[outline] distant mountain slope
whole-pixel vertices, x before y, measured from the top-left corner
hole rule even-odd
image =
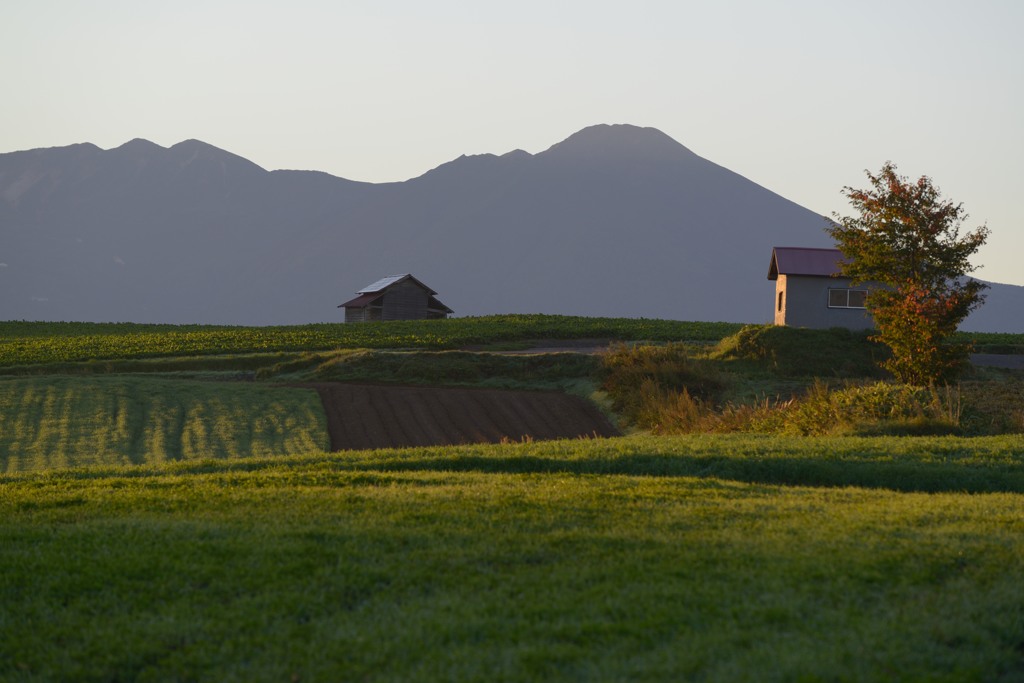
[[[267,171],[240,157],[192,139],[167,148],[139,139],[107,151],[89,144],[0,154],[0,319],[91,320],[276,324],[342,319],[336,306],[365,284],[392,273],[412,272],[436,290],[458,315],[522,312],[756,322],[769,321],[774,290],[766,275],[772,245],[829,246],[823,218],[696,154],[656,129],[601,125],[584,129],[543,152],[461,157],[406,182],[381,184],[358,183],[315,172]],[[1019,311],[1024,293],[1001,285],[992,291],[983,319],[985,328],[1008,330],[1004,309]]]
[[[987,283],[990,288],[984,292],[986,301],[980,308],[970,315],[963,326],[964,329],[972,331],[983,331],[1024,333],[1024,287],[1020,286],[996,283]]]
[[[260,278],[254,262],[277,268],[275,254],[292,239],[297,227],[340,214],[360,184],[317,173],[269,172],[242,158],[197,141],[187,141],[166,149],[142,140],[134,140],[108,152],[85,145],[0,156],[0,195],[4,208],[0,247],[5,295],[0,305],[1,318],[89,320],[267,322],[310,319],[264,308],[266,302],[248,301],[244,291]],[[230,300],[229,293],[236,291],[241,310]],[[327,319],[333,311],[325,311],[314,319]]]

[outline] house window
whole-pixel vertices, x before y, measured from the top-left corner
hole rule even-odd
[[[839,289],[829,289],[828,294],[828,308],[843,308],[864,309],[867,295],[867,290]]]
[[[777,309],[780,313],[783,309],[784,295],[784,291],[780,291],[778,294],[778,298]]]

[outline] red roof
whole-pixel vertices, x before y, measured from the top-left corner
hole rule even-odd
[[[779,274],[830,277],[838,275],[840,270],[840,264],[847,261],[839,249],[788,247],[774,247],[772,254],[768,276],[768,280],[776,280]]]
[[[380,299],[383,295],[378,292],[366,294],[357,297],[338,306],[338,307],[351,308],[362,308],[367,306],[376,299]]]

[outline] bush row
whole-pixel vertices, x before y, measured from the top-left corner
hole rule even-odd
[[[809,435],[850,435],[991,434],[1024,432],[1024,379],[1009,374],[994,380],[968,380],[956,386],[916,387],[894,383],[884,378],[873,362],[880,350],[865,336],[843,330],[788,330],[784,328],[752,327],[724,339],[709,352],[697,353],[688,345],[674,344],[658,347],[618,347],[603,357],[601,382],[615,410],[632,426],[662,434],[735,431]],[[757,385],[757,377],[804,378],[791,383],[792,390],[786,397],[761,394],[758,400],[736,400],[737,385]]]

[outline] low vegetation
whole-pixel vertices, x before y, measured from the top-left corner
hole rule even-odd
[[[613,407],[634,427],[663,434],[735,431],[827,435],[999,434],[1024,432],[1024,373],[976,370],[970,379],[953,386],[914,387],[886,380],[876,364],[887,351],[864,334],[841,329],[811,330],[751,325],[707,348],[675,343],[659,347],[616,347],[603,359],[602,386],[609,394]]]
[[[713,359],[723,361],[751,361],[756,369],[782,377],[816,377],[828,379],[842,378],[885,377],[878,364],[890,355],[886,347],[871,340],[869,332],[855,332],[842,328],[818,330],[769,325],[748,325],[720,341],[711,355]]]
[[[998,354],[1024,354],[1024,335],[1009,333],[966,333],[960,332],[953,336],[956,342],[970,343],[975,353]]]
[[[1024,524],[1019,513],[1024,471],[1019,438],[904,440],[696,436],[355,453],[346,455],[181,463],[10,476],[0,480],[0,614],[0,678],[7,680],[588,680],[1011,680],[1020,675],[1024,637]]]
[[[256,376],[261,379],[284,378],[303,380],[363,382],[524,389],[569,389],[595,376],[600,361],[596,356],[576,353],[554,353],[507,355],[483,352],[449,351],[383,351],[363,349],[357,350],[310,354],[260,370]]]

